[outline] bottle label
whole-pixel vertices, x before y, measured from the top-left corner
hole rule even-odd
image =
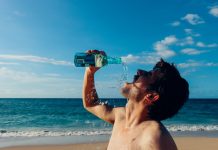
[[[77,53],[74,58],[74,63],[76,67],[87,67],[91,65],[94,66],[95,64],[95,59],[94,55],[92,55],[84,53]]]
[[[102,67],[108,64],[121,64],[122,62],[121,58],[111,57],[106,56],[101,54],[94,54],[80,53],[76,53],[75,57],[74,58],[74,63],[76,67],[87,67],[89,66]]]
[[[106,65],[107,64],[107,60],[106,56],[105,56],[101,54],[95,54],[95,67],[102,67]]]
[[[74,63],[76,67],[87,67],[89,66],[102,67],[106,65],[107,65],[108,61],[107,62],[107,57],[101,54],[93,54],[81,53],[77,53],[74,58]]]

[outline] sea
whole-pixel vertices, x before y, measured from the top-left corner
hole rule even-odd
[[[0,147],[3,147],[19,145],[54,144],[65,144],[108,140],[111,134],[112,125],[101,120],[92,114],[86,111],[83,107],[81,98],[0,98]],[[177,115],[162,122],[174,136],[201,136],[218,137],[218,99],[189,99]],[[114,107],[124,107],[126,104],[126,99],[112,98],[108,99],[101,99],[101,103],[106,103]]]

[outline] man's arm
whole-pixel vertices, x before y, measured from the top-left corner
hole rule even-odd
[[[98,68],[91,66],[89,67],[87,67],[84,75],[83,92],[83,104],[84,108],[98,117],[112,124],[114,123],[115,119],[115,112],[119,109],[117,108],[113,108],[109,106],[106,104],[100,104],[99,101],[96,89],[95,88],[94,76],[95,72],[100,68]]]

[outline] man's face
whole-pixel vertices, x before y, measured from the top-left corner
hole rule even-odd
[[[148,72],[144,70],[138,69],[136,73],[136,75],[134,75],[133,81],[132,83],[128,83],[124,84],[124,85],[121,89],[121,94],[125,97],[132,100],[140,101],[147,93],[146,91],[149,85],[153,83],[159,78],[161,74],[160,69],[156,68],[155,69]]]

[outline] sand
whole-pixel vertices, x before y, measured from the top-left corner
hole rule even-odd
[[[218,138],[199,137],[175,137],[174,139],[176,143],[179,150],[218,150]],[[0,150],[106,150],[108,142],[102,142],[100,143],[92,143],[80,144],[62,145],[55,145],[29,146],[16,147],[2,148]]]

